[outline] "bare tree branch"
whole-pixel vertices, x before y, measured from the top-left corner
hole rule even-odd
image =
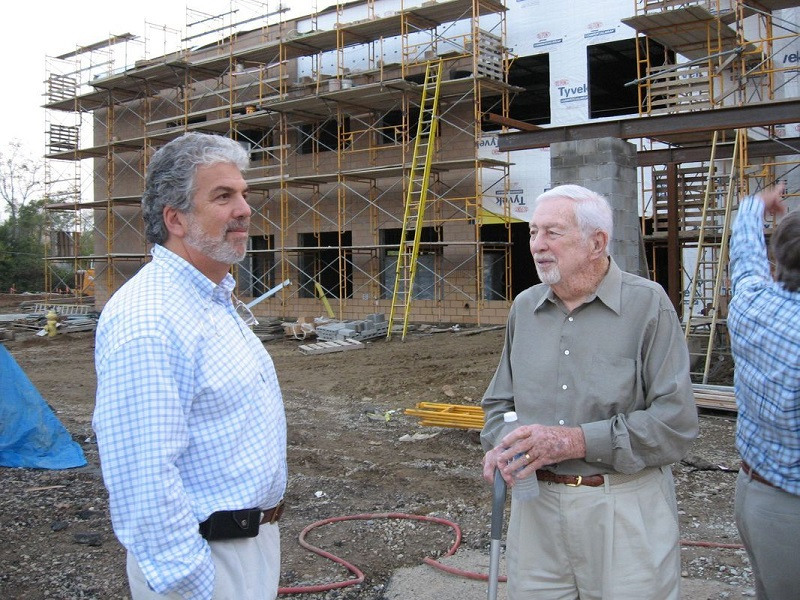
[[[26,153],[21,142],[17,140],[13,140],[7,144],[5,149],[0,150],[0,198],[7,213],[13,229],[17,231],[15,225],[18,221],[20,210],[33,201],[41,199],[44,187],[43,183],[44,165],[42,161],[35,160]]]

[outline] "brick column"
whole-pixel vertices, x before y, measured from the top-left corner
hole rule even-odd
[[[614,233],[611,242],[611,254],[622,270],[648,277],[640,230],[636,159],[636,147],[632,144],[617,138],[609,137],[556,143],[551,145],[551,174],[552,186],[567,184],[577,184],[601,194],[607,198],[612,206],[614,222]]]

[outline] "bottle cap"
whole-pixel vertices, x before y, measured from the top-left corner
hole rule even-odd
[[[504,413],[503,417],[505,423],[514,422],[518,421],[517,413],[514,411],[509,411]]]

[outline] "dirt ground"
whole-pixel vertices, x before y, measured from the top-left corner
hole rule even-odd
[[[419,600],[474,597],[469,594],[452,595],[428,588],[425,592],[390,592],[405,572],[447,552],[456,539],[450,526],[401,518],[383,518],[374,514],[399,513],[437,517],[456,523],[463,532],[459,552],[489,555],[491,494],[480,478],[481,449],[474,434],[463,430],[420,427],[417,420],[401,412],[421,401],[477,405],[499,359],[503,330],[476,333],[466,329],[436,333],[413,333],[404,341],[371,341],[364,350],[307,356],[298,352],[299,341],[287,339],[266,342],[281,381],[289,425],[289,467],[288,508],[282,520],[282,587],[317,586],[352,578],[346,569],[299,546],[299,532],[316,521],[357,514],[359,519],[336,522],[311,529],[306,541],[356,565],[364,574],[363,584],[302,595],[309,600],[415,598]],[[127,597],[123,552],[110,527],[107,498],[100,475],[96,445],[90,423],[94,399],[93,333],[72,333],[49,339],[25,334],[4,343],[85,452],[89,466],[62,472],[0,468],[3,489],[0,511],[0,599],[113,599]],[[700,437],[686,461],[675,467],[683,541],[682,558],[686,598],[752,598],[752,576],[744,550],[714,545],[740,544],[732,515],[737,456],[733,445],[734,420],[730,414],[703,414]],[[445,574],[437,586],[455,585],[457,577]],[[405,441],[416,433],[425,439]]]

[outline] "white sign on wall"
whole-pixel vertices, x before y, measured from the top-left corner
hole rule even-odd
[[[483,190],[482,197],[483,219],[485,223],[492,221],[492,215],[496,215],[498,221],[508,216],[514,221],[527,223],[530,219],[532,201],[549,186],[549,149],[541,149],[516,151],[511,155],[499,152],[497,133],[489,133],[482,135],[479,144],[478,153],[480,157],[507,161],[511,156],[514,164],[510,168],[510,176],[507,187],[506,182],[501,176],[501,170],[489,168],[482,168],[481,177]]]

